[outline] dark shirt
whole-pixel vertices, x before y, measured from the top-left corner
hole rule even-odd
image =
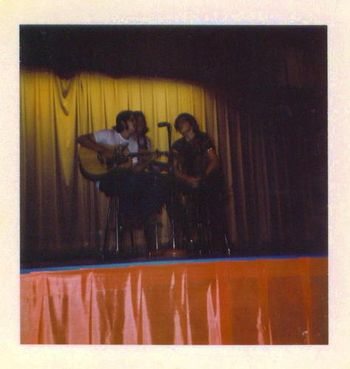
[[[184,137],[178,140],[174,143],[172,147],[178,154],[177,158],[180,166],[180,170],[185,174],[191,176],[198,176],[200,177],[205,175],[205,170],[207,166],[208,162],[207,155],[208,150],[214,148],[213,142],[206,133],[201,132],[197,132],[194,137],[191,141],[187,141]]]

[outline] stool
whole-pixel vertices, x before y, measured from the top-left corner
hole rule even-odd
[[[185,217],[188,223],[189,231],[187,235],[189,244],[196,249],[196,243],[197,245],[197,250],[200,255],[205,251],[209,252],[210,247],[212,239],[212,235],[211,228],[208,206],[205,202],[200,201],[200,195],[196,192],[191,193],[184,194],[185,200]],[[197,233],[196,234],[197,238],[195,241],[193,236],[194,236],[193,232]]]
[[[110,238],[110,234],[113,229],[114,233],[114,241],[115,243],[113,253],[109,256],[121,256],[122,252],[121,247],[121,238],[123,231],[128,230],[131,243],[131,248],[134,252],[135,248],[135,244],[134,240],[133,229],[135,224],[124,216],[125,215],[120,213],[119,200],[118,196],[112,195],[114,196],[109,196],[109,203],[108,207],[106,223],[104,236],[104,240],[101,252],[103,260],[108,256],[109,252],[108,242]],[[159,248],[158,229],[160,224],[157,220],[154,225],[155,239],[155,252],[159,252]],[[114,223],[111,228],[112,222]]]
[[[231,250],[226,231],[225,229],[221,235],[223,239],[223,248],[220,252],[215,248],[211,249],[215,244],[216,240],[214,239],[215,235],[213,235],[213,227],[215,228],[211,221],[210,209],[207,202],[204,197],[197,192],[184,193],[185,203],[185,218],[188,224],[189,232],[187,232],[187,241],[190,246],[201,255],[204,253],[210,254],[219,252],[219,253],[224,253],[230,256]],[[193,238],[193,232],[195,232],[197,237],[195,241]]]
[[[121,244],[120,240],[120,236],[124,226],[121,221],[121,216],[119,206],[119,200],[118,196],[109,196],[109,202],[105,229],[103,246],[102,247],[102,258],[104,259],[107,257],[109,248],[108,247],[108,243],[110,236],[111,229],[114,231],[114,240],[115,244],[114,249],[111,256],[119,256],[121,252],[120,248]],[[129,232],[131,243],[132,249],[134,249],[134,240],[132,230],[133,229],[129,228]],[[113,227],[111,227],[112,221],[114,221]]]

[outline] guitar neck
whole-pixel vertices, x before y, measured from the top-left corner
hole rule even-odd
[[[161,151],[157,150],[153,151],[147,151],[134,153],[130,153],[126,150],[128,150],[128,146],[126,145],[119,145],[115,146],[107,145],[102,145],[105,147],[110,150],[111,150],[115,151],[116,155],[125,158],[131,157],[130,158],[146,156],[157,154],[165,156],[169,156],[169,152],[165,151]]]
[[[132,157],[130,158],[137,157],[148,156],[156,154],[166,156],[167,156],[170,154],[166,151],[159,151],[155,150],[157,151],[150,151],[134,153],[130,153],[125,155],[127,157]]]

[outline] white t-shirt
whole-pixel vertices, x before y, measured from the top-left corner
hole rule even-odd
[[[106,129],[108,130],[103,130],[97,131],[93,133],[95,140],[98,144],[100,144],[112,146],[116,146],[123,145],[127,146],[129,153],[138,153],[138,145],[136,141],[131,137],[128,139],[123,138],[122,135],[113,129]],[[133,157],[132,160],[133,164],[136,164],[138,161],[137,157]]]

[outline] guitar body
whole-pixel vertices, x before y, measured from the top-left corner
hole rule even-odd
[[[79,164],[80,170],[83,176],[89,180],[96,181],[100,180],[107,177],[113,173],[124,169],[118,167],[121,163],[126,162],[128,157],[124,156],[122,159],[119,155],[119,159],[114,162],[106,162],[100,157],[98,153],[93,150],[89,149],[85,147],[81,146],[79,149]]]
[[[126,163],[130,157],[138,157],[143,156],[149,158],[141,164],[140,170],[145,169],[148,165],[154,161],[153,155],[155,154],[150,152],[140,153],[123,153],[126,147],[111,148],[115,150],[115,156],[113,160],[106,161],[101,158],[97,152],[93,150],[87,148],[83,146],[80,146],[79,151],[79,164],[80,170],[83,176],[87,179],[93,181],[97,181],[105,178],[114,173],[129,170],[122,166],[122,164]],[[157,155],[167,155],[167,152],[157,152]]]

